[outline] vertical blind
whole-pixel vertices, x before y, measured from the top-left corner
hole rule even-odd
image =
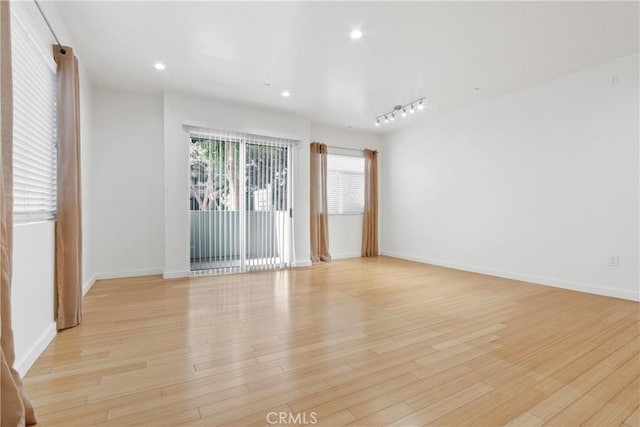
[[[364,157],[358,157],[333,154],[327,154],[327,208],[329,214],[362,214],[364,209]]]
[[[195,274],[271,269],[289,266],[292,254],[292,221],[290,208],[292,203],[291,178],[291,148],[294,141],[285,139],[231,132],[198,130],[190,133],[190,213],[191,269]]]
[[[39,28],[31,7],[35,7],[30,3],[12,2],[12,49],[13,71],[14,123],[13,167],[14,187],[13,194],[15,220],[19,222],[55,218],[56,204],[56,67],[51,50],[51,43]]]

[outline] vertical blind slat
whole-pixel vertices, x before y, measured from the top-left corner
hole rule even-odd
[[[288,216],[290,163],[289,148],[294,141],[285,139],[200,129],[191,133],[190,167],[191,171],[191,251],[192,271],[221,272],[274,269],[288,265],[291,260],[285,260],[285,253],[291,254],[292,250],[285,249],[284,241],[292,232],[284,228],[292,223],[284,219]]]

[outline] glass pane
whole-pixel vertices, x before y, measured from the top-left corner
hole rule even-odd
[[[286,223],[285,218],[288,213],[287,189],[288,185],[288,160],[286,147],[257,144],[247,144],[246,149],[245,177],[246,181],[246,216],[247,228],[246,232],[247,264],[249,268],[258,269],[268,267],[272,268],[283,257],[284,251],[282,245],[284,241],[281,235],[284,231],[282,225]]]
[[[191,270],[215,269],[219,268],[232,269],[240,267],[240,208],[239,180],[238,176],[240,148],[238,143],[216,139],[192,138],[190,149],[190,220],[191,252]]]
[[[329,214],[362,214],[364,209],[364,158],[329,154],[327,158],[327,201]]]

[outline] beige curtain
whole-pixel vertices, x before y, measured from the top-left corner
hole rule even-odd
[[[373,150],[366,149],[364,153],[365,161],[365,202],[363,218],[362,248],[361,251],[363,257],[367,257],[378,256],[378,177],[377,164],[378,152]]]
[[[310,146],[310,198],[311,202],[310,206],[311,252],[311,258],[312,262],[327,262],[331,260],[329,252],[328,225],[327,198],[327,145],[314,142]]]
[[[57,107],[58,111],[57,124],[58,147],[56,245],[57,330],[76,326],[81,322],[82,312],[82,235],[81,212],[80,159],[80,131],[78,63],[72,49],[65,46],[62,50],[57,46],[53,46],[54,56],[57,66],[57,82],[58,86]]]
[[[11,281],[12,277],[13,185],[12,149],[13,141],[13,116],[10,15],[10,1],[0,0],[0,9],[0,132],[1,136],[0,153],[0,281],[1,288],[0,297],[0,393],[0,426],[21,426],[34,424],[36,420],[32,404],[25,394],[20,376],[13,367],[15,360],[14,342],[11,321]]]

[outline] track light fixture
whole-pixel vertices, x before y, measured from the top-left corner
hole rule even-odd
[[[407,109],[409,114],[413,114],[416,110],[415,106],[417,103],[417,110],[420,111],[424,110],[425,106],[424,102],[425,98],[421,98],[403,105],[397,105],[393,107],[393,109],[375,117],[375,123],[374,123],[376,127],[380,126],[380,120],[384,118],[384,123],[388,123],[390,120],[394,122],[397,112],[403,118],[407,117]]]

